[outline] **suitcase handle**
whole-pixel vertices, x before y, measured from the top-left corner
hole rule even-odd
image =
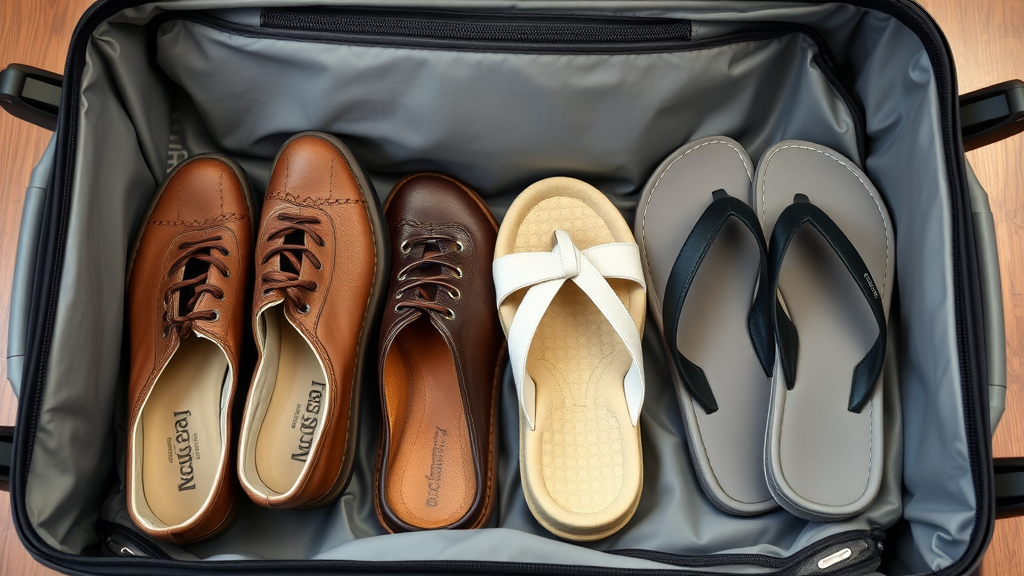
[[[1010,137],[1024,131],[1024,80],[1011,80],[959,96],[959,100],[961,128],[964,150],[969,151]]]
[[[13,458],[14,426],[0,426],[0,490],[8,492],[10,479],[11,465]]]
[[[994,463],[994,479],[996,499],[996,515],[997,519],[1020,516],[1024,515],[1024,458],[995,458]]]
[[[20,64],[11,64],[0,72],[0,105],[11,115],[55,132],[57,124],[57,115],[61,99],[63,80],[62,76],[42,69]]]

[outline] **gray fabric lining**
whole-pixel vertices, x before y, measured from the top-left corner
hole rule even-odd
[[[625,210],[628,222],[649,172],[670,152],[690,139],[719,133],[737,139],[753,158],[786,137],[819,142],[857,159],[851,115],[811,59],[814,44],[799,36],[672,54],[582,56],[459,52],[342,46],[247,38],[180,21],[165,24],[154,47],[144,24],[162,8],[238,7],[242,2],[189,1],[156,3],[124,13],[95,31],[82,80],[75,181],[57,316],[27,490],[29,520],[40,535],[57,549],[77,554],[96,539],[93,527],[100,516],[130,526],[122,493],[105,490],[112,465],[123,475],[125,370],[121,359],[125,254],[149,199],[166,172],[169,157],[221,151],[241,162],[261,192],[276,148],[297,130],[320,129],[340,135],[360,159],[382,196],[407,172],[433,168],[459,177],[482,193],[499,217],[516,192],[539,178],[556,174],[580,177],[603,189]],[[364,393],[360,446],[352,482],[336,505],[312,511],[268,511],[246,503],[230,531],[210,543],[165,549],[177,558],[460,559],[513,560],[642,568],[665,565],[600,553],[607,549],[639,548],[679,554],[750,553],[786,556],[833,533],[905,520],[909,527],[895,543],[894,573],[922,572],[947,566],[965,551],[976,507],[964,431],[954,323],[949,192],[939,130],[937,99],[931,67],[918,38],[888,17],[844,6],[745,2],[478,2],[471,6],[606,10],[697,19],[695,37],[709,37],[742,21],[781,20],[811,24],[829,41],[866,112],[868,154],[862,165],[886,200],[897,231],[899,301],[894,303],[885,381],[886,472],[879,498],[863,515],[841,523],[809,523],[781,511],[753,518],[728,517],[706,501],[691,467],[677,404],[652,322],[644,339],[648,390],[642,421],[645,469],[644,495],[633,521],[613,537],[583,546],[559,542],[540,527],[528,512],[519,487],[514,389],[507,373],[503,390],[499,501],[492,529],[385,536],[373,513],[371,482],[377,423],[376,389]],[[228,13],[236,21],[253,21],[251,11]]]

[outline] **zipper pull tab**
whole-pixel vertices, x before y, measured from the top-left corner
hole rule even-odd
[[[841,573],[845,576],[851,576],[871,573],[880,565],[885,535],[881,530],[872,530],[867,536],[839,542],[825,547],[817,553],[813,554],[793,568],[791,573],[798,574],[830,574]]]
[[[115,535],[110,535],[106,537],[105,542],[109,553],[114,556],[126,556],[149,557],[146,553],[125,539]]]

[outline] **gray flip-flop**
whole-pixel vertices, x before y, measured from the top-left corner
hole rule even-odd
[[[885,325],[894,284],[894,230],[883,199],[864,173],[851,161],[827,147],[806,142],[784,141],[764,152],[755,179],[755,209],[770,240],[769,254],[780,303],[773,317],[779,354],[772,387],[764,458],[769,489],[781,505],[795,515],[817,522],[850,518],[866,509],[877,495],[882,478],[883,445],[881,368],[885,350]]]
[[[661,334],[677,389],[690,453],[699,482],[711,502],[722,511],[736,515],[755,515],[778,508],[767,486],[763,466],[763,448],[774,346],[768,315],[773,301],[767,286],[766,246],[757,217],[750,208],[752,165],[741,145],[726,137],[711,137],[693,141],[672,153],[656,170],[645,187],[638,207],[634,229],[647,283],[652,315]],[[762,345],[756,352],[753,334]],[[754,298],[758,286],[762,297]]]

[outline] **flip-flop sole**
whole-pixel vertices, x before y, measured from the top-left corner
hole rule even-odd
[[[703,370],[720,409],[710,415],[694,402],[677,374],[673,371],[691,457],[700,484],[713,505],[732,515],[755,515],[778,508],[766,484],[763,463],[764,426],[767,418],[770,382],[759,363],[751,343],[747,321],[752,296],[757,284],[760,254],[756,241],[739,221],[728,221],[710,248],[690,288],[676,330],[679,351]],[[654,172],[641,197],[634,226],[646,278],[653,317],[663,335],[662,312],[668,278],[678,254],[694,225],[713,200],[712,192],[719,189],[747,203],[751,202],[752,165],[741,145],[726,137],[708,137],[688,143],[669,156]]]
[[[869,306],[849,273],[821,236],[808,226],[798,232],[786,254],[779,275],[779,294],[800,336],[794,389],[788,390],[778,366],[775,370],[765,446],[766,469],[770,490],[783,507],[802,518],[819,521],[838,520],[859,514],[875,499],[881,483],[883,462],[882,388],[878,382],[868,403],[859,414],[848,410],[853,370],[874,343],[878,330]],[[795,194],[803,194],[837,224],[862,257],[876,285],[887,315],[894,282],[894,230],[881,196],[863,172],[854,163],[827,147],[800,141],[785,141],[764,152],[755,180],[755,209],[768,238],[781,212],[794,201]]]
[[[520,417],[520,462],[524,495],[533,514],[544,527],[562,538],[580,541],[601,539],[617,531],[631,518],[639,502],[642,485],[642,459],[639,426],[633,427],[623,391],[623,380],[632,362],[628,350],[602,313],[576,285],[567,281],[550,305],[531,343],[526,368],[536,383],[536,427],[533,431]],[[554,230],[565,230],[580,250],[609,242],[633,242],[632,233],[619,212],[604,195],[586,183],[568,178],[548,178],[525,189],[510,208],[499,231],[494,258],[517,252],[548,252],[554,247]],[[630,281],[610,279],[610,284],[642,332],[645,312],[645,290]],[[498,310],[506,334],[525,291],[509,296]]]

